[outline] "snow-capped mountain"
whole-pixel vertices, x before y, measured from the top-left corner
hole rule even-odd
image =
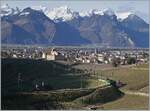
[[[77,12],[72,10],[66,6],[50,9],[46,7],[40,6],[34,6],[25,8],[21,10],[17,8],[13,9],[7,5],[1,7],[3,12],[1,17],[2,31],[1,29],[2,35],[2,43],[23,44],[43,44],[66,45],[74,45],[93,44],[97,44],[102,46],[117,47],[148,47],[149,42],[149,25],[141,18],[135,14],[129,12],[117,13],[110,9],[106,9],[102,10],[94,9],[84,12]]]
[[[110,9],[99,10],[97,9],[92,9],[88,11],[84,12],[78,12],[71,10],[69,7],[65,6],[61,6],[63,7],[58,7],[51,10],[50,9],[48,13],[43,12],[49,17],[49,18],[56,21],[56,19],[58,23],[59,20],[63,21],[67,21],[71,20],[75,18],[88,16],[89,17],[93,15],[105,15],[103,14],[110,16],[115,15],[115,13]]]
[[[19,13],[21,11],[18,7],[14,8],[12,8],[7,4],[3,5],[1,7],[1,17],[4,16],[13,15]]]
[[[57,20],[66,21],[70,20],[74,18],[78,18],[79,17],[79,13],[74,11],[73,11],[66,6],[62,6],[62,7],[55,8],[51,10],[47,13],[47,16],[51,19],[57,21]]]
[[[51,19],[58,22],[61,21],[67,21],[71,20],[75,18],[82,17],[89,17],[95,15],[103,15],[114,16],[118,16],[117,18],[125,19],[129,13],[125,14],[127,13],[116,13],[111,9],[97,10],[99,9],[92,9],[88,11],[82,12],[77,12],[70,9],[69,7],[65,6],[60,6],[62,7],[58,7],[51,10],[46,9],[44,12],[42,7],[42,11]]]
[[[97,10],[99,9],[92,9],[88,11],[82,12],[77,12],[72,10],[67,6],[55,7],[57,8],[50,9],[46,7],[39,5],[41,6],[32,6],[31,8],[35,10],[41,11],[42,12],[52,20],[54,20],[54,22],[64,21],[68,21],[74,19],[74,18],[83,17],[89,17],[93,15],[105,15],[103,14],[110,16],[116,15],[117,19],[122,21],[128,17],[130,15],[135,13],[131,12],[115,12],[111,9]],[[15,8],[11,8],[8,4],[4,4],[6,5],[1,6],[1,16],[5,16],[17,14],[21,12],[22,10],[17,7]],[[29,13],[27,13],[22,13],[19,15],[25,15]]]

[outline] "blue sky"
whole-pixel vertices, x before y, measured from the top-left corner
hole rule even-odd
[[[71,0],[71,1],[60,0],[52,1],[54,0],[47,1],[49,0],[44,0],[42,1],[38,0],[34,1],[36,0],[17,1],[13,0],[14,1],[3,1],[5,0],[1,1],[1,5],[7,4],[11,6],[12,7],[16,7],[23,8],[35,6],[39,6],[40,5],[45,6],[51,9],[52,8],[62,6],[66,6],[66,5],[70,8],[75,11],[87,11],[91,9],[101,9],[110,8],[117,12],[131,11],[134,12],[148,22],[149,20],[149,0],[128,0],[122,1],[124,0],[120,0],[108,1],[110,0],[105,1],[101,0],[102,1],[92,1],[80,0],[82,1],[77,0],[75,1]]]

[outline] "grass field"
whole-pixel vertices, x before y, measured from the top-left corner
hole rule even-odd
[[[99,78],[103,77],[112,79],[116,81],[120,81],[119,80],[125,84],[125,86],[120,89],[127,90],[134,90],[136,91],[148,86],[149,82],[149,67],[148,69],[149,64],[142,64],[137,66],[131,66],[133,65],[129,66],[123,67],[122,66],[115,68],[110,65],[93,65],[92,67],[93,69],[92,73],[93,73],[95,69],[96,74],[97,72],[96,76],[98,75]],[[89,66],[86,64],[81,64],[77,66],[74,67],[81,69],[89,69]],[[90,70],[89,72],[91,73]],[[145,69],[142,69],[143,68]]]
[[[73,68],[71,66],[69,71],[67,65],[51,61],[36,60],[24,59],[2,59],[2,85],[1,83],[2,89],[2,103],[3,109],[32,109],[36,109],[36,103],[40,105],[43,104],[49,104],[47,106],[52,105],[49,105],[53,103],[50,102],[56,102],[55,100],[51,100],[51,96],[49,94],[48,97],[43,96],[42,92],[37,93],[40,95],[36,96],[33,96],[32,93],[35,88],[35,84],[40,84],[43,80],[47,86],[48,85],[52,87],[51,91],[61,89],[70,88],[68,89],[81,88],[87,88],[90,90],[89,88],[94,88],[104,83],[99,81],[95,78],[90,77],[86,75],[80,71],[80,73],[75,72]],[[75,98],[77,96],[81,97],[82,93],[80,92],[75,92],[77,91],[69,93],[63,92],[61,93],[63,94],[57,93],[55,95],[57,99],[58,99],[62,98],[62,100],[67,100],[67,97]],[[19,93],[21,92],[27,92],[32,95],[25,96],[27,95],[22,95],[20,96],[15,93]],[[18,88],[18,73],[21,73],[21,78],[22,82],[20,83]],[[55,106],[57,108],[51,108],[54,109],[59,109],[59,105],[58,107],[57,104],[55,104],[51,106]],[[45,108],[45,106],[40,106],[42,107],[40,108]]]
[[[125,86],[121,88],[122,91],[131,90],[129,91],[134,91],[138,92],[147,93],[149,92],[149,67],[148,69],[149,64],[141,64],[143,65],[135,66],[133,67],[137,68],[136,70],[131,68],[128,68],[115,70],[113,75],[112,78],[116,80],[119,80],[126,84]],[[140,96],[136,95],[125,95],[124,97],[120,98],[120,99],[113,102],[108,103],[104,105],[104,109],[132,109],[132,110],[136,109],[143,110],[148,109],[149,101],[149,97]],[[105,75],[108,75],[110,74],[107,74],[107,72],[106,70]],[[108,73],[110,72],[113,70],[109,70]],[[143,68],[144,68],[144,70],[140,70]],[[145,70],[146,69],[148,70]]]
[[[94,78],[84,77],[83,79],[81,76],[77,75],[75,77],[75,75],[73,76],[65,76],[59,77],[61,76],[56,77],[52,77],[47,79],[48,80],[45,80],[46,83],[51,85],[52,86],[57,89],[72,88],[82,88],[80,87],[85,88],[93,88],[98,86],[99,85],[103,84],[103,83]]]
[[[128,109],[132,110],[130,109],[134,110],[138,110],[136,109],[141,110],[146,110],[148,109],[149,101],[148,97],[137,96],[133,95],[126,95],[121,98],[112,102],[109,102],[101,106],[103,107],[103,108],[108,110],[112,109],[111,110],[117,109],[120,110],[118,109],[122,110],[120,109],[124,110],[122,109],[130,110]]]
[[[7,98],[7,94],[12,94],[18,91],[18,84],[17,80],[18,76],[18,73],[21,73],[22,83],[22,91],[28,92],[32,92],[32,90],[35,86],[35,84],[41,84],[42,81],[49,85],[54,89],[75,88],[94,88],[103,84],[103,83],[97,80],[97,78],[109,78],[117,81],[119,80],[126,85],[120,88],[121,91],[133,91],[145,93],[148,93],[149,85],[149,70],[148,68],[149,64],[144,64],[137,66],[120,66],[116,68],[115,68],[110,65],[104,64],[99,65],[93,64],[79,64],[71,65],[73,64],[68,65],[65,63],[61,62],[45,61],[41,60],[9,59],[2,59],[2,73],[1,77],[2,79],[1,83],[2,89],[2,98],[4,93]],[[143,96],[131,95],[125,94],[124,96],[114,101],[103,104],[104,109],[147,109],[148,107],[148,97]],[[36,108],[38,104],[39,106],[44,103],[44,105],[49,106],[47,109],[70,109],[71,107],[74,109],[84,109],[84,106],[80,104],[77,104],[73,102],[67,102],[63,101],[57,105],[48,99],[47,96],[40,95],[38,92],[39,96],[34,96],[33,98],[29,96],[25,102],[25,106],[23,107],[28,107],[29,109]],[[21,104],[15,98],[13,101],[9,101],[15,97],[10,97],[6,102],[8,106],[15,103]],[[92,94],[92,96],[85,96],[89,98],[96,94]],[[15,108],[19,106],[15,104],[17,106],[15,107],[10,107],[15,109]],[[3,98],[2,99],[2,104],[3,106],[3,102],[4,98]],[[76,69],[80,69],[78,73]],[[21,97],[19,101],[22,101],[22,97]],[[89,74],[85,74],[86,72],[90,73]],[[46,106],[41,106],[41,108],[45,107]],[[55,104],[53,105],[51,107],[51,104]],[[92,74],[95,72],[95,75]],[[31,107],[32,105],[33,103],[33,107]],[[44,101],[41,103],[39,102]],[[87,71],[85,71],[86,68]],[[22,108],[21,106],[20,109]]]
[[[149,64],[141,64],[134,67],[138,68],[149,68]]]
[[[96,76],[98,75],[99,78],[104,77],[112,79],[116,81],[120,80],[121,82],[125,84],[124,86],[119,89],[123,92],[126,91],[133,91],[143,93],[148,93],[149,91],[149,64],[140,64],[142,65],[134,66],[131,65],[127,66],[120,66],[116,68],[114,68],[110,65],[106,65],[102,66],[103,65],[93,65],[92,68],[95,69],[96,73],[97,73]],[[136,95],[126,95],[126,94],[121,98],[112,102],[109,102],[103,105],[99,105],[100,109],[102,108],[107,109],[130,109],[132,110],[137,109],[141,110],[148,109],[148,106],[149,98],[147,97]],[[86,64],[81,64],[78,66],[74,66],[80,69],[87,69],[90,67]],[[80,67],[81,66],[83,67]]]
[[[51,61],[35,60],[14,59],[13,59],[2,59],[2,93],[11,92],[13,93],[14,92],[18,90],[18,80],[17,82],[18,77],[18,73],[21,73],[21,77],[22,81],[21,86],[23,91],[31,91],[35,86],[35,84],[41,84],[42,81],[46,82],[44,83],[50,86],[54,89],[73,88],[86,88],[97,87],[95,86],[102,84],[97,79],[86,76],[82,77],[83,73],[77,74],[74,72],[73,68],[70,67],[70,70],[68,70],[68,66],[64,64],[62,64],[55,62]]]
[[[122,89],[129,90],[138,90],[147,86],[148,86],[149,82],[149,80],[148,69],[147,71],[145,70],[136,70],[128,68],[125,68],[123,69],[109,70],[101,72],[100,72],[102,76],[104,76],[112,79],[117,81],[119,80],[125,84],[124,88],[123,86]]]

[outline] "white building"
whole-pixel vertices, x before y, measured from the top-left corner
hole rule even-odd
[[[47,53],[46,54],[46,60],[55,60],[57,55],[59,54],[57,52],[52,50],[53,51],[51,51]]]
[[[13,54],[13,58],[17,58],[17,55],[15,54]]]
[[[42,55],[42,59],[45,59],[46,57],[46,53],[43,52]]]
[[[42,54],[42,58],[48,60],[65,60],[65,55],[63,55],[57,52],[52,49],[52,50]]]
[[[103,62],[104,62],[104,55],[102,54],[98,54],[98,58],[97,56],[98,61]]]

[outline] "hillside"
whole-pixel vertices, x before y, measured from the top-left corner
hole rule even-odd
[[[110,85],[106,85],[102,82],[98,81],[97,78],[94,78],[84,75],[84,73],[79,74],[75,73],[73,68],[69,69],[68,71],[68,66],[60,63],[50,61],[23,59],[2,59],[2,80],[1,84],[2,88],[2,109],[57,109],[67,109],[67,107],[64,107],[63,102],[70,102],[75,105],[76,109],[79,103],[81,105],[80,108],[83,108],[85,104],[104,103],[118,98],[121,97],[122,93],[116,88]],[[35,84],[39,84],[39,86],[43,80],[45,83],[46,89],[42,89],[39,91],[35,90]],[[18,87],[18,72],[19,74],[20,72],[21,76],[20,78],[22,82],[21,81]],[[85,98],[86,102],[82,104],[80,98],[81,100],[81,97]],[[108,95],[107,94],[106,92],[112,93]],[[90,98],[91,102],[87,102]]]

